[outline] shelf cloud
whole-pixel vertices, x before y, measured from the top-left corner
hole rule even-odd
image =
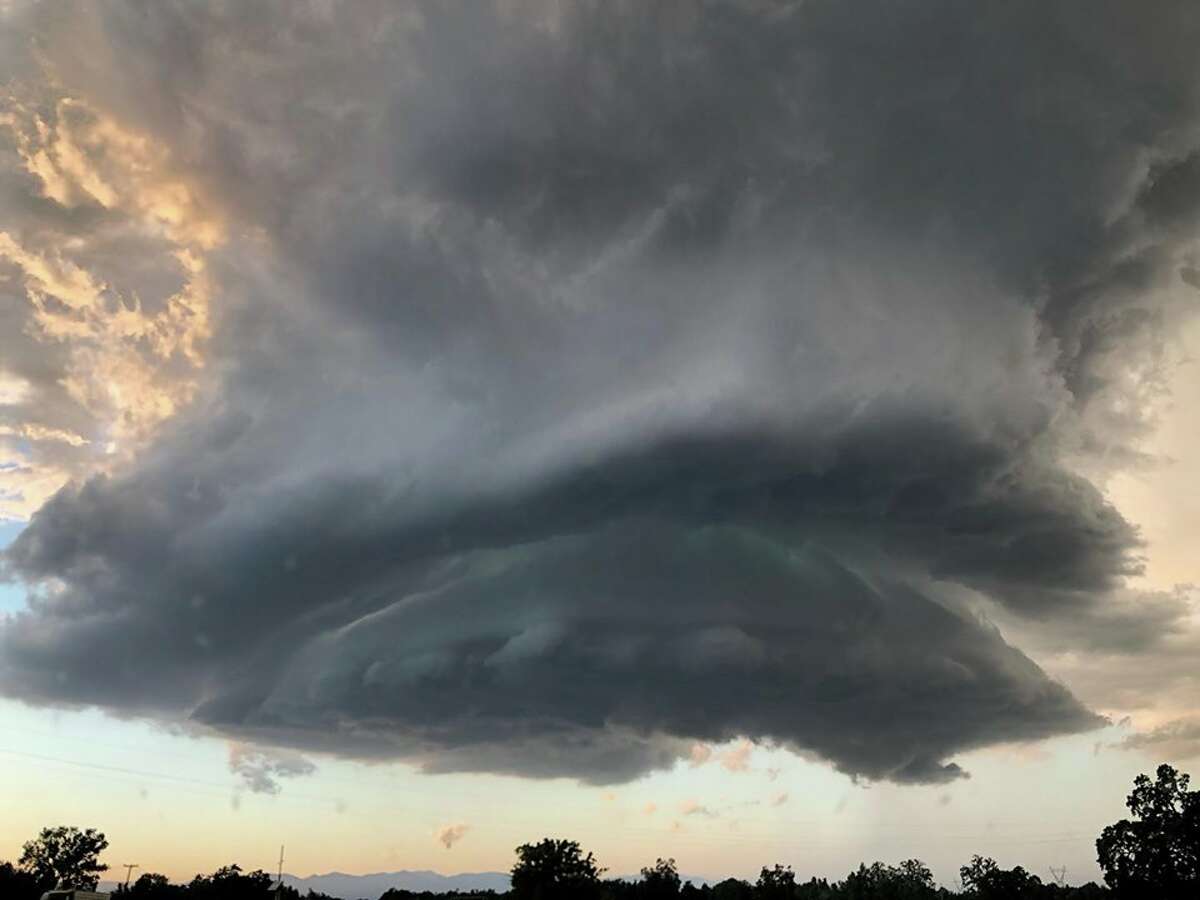
[[[258,748],[404,761],[431,771],[485,771],[613,784],[689,759],[699,744],[748,739],[815,755],[855,778],[938,784],[967,776],[954,755],[976,748],[1096,729],[1106,721],[1043,671],[985,613],[1087,652],[1146,653],[1185,626],[1187,600],[1130,588],[1142,565],[1140,532],[1104,496],[1104,478],[1141,464],[1163,384],[1163,343],[1197,306],[1200,208],[1200,18],[1189,3],[980,6],[942,2],[746,3],[551,3],[32,7],[9,13],[11,85],[0,187],[14,214],[0,239],[0,437],[16,462],[1,474],[12,513],[32,517],[4,558],[6,573],[30,586],[29,608],[0,623],[0,691],[32,703],[86,705],[205,728]],[[288,774],[262,755],[230,764],[252,785]]]

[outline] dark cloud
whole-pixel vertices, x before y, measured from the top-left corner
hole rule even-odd
[[[1166,595],[1131,597],[1124,580],[1139,571],[1140,535],[1106,500],[1095,479],[1132,459],[1153,415],[1139,400],[1161,377],[1161,340],[1190,304],[1197,186],[1197,14],[1186,4],[1076,6],[1021,2],[990,10],[957,3],[553,4],[357,6],[333,26],[317,6],[114,7],[103,16],[42,11],[29,21],[67,90],[163,145],[173,171],[226,222],[234,238],[211,254],[214,331],[194,402],[129,464],[65,489],[45,505],[6,555],[9,568],[40,591],[0,632],[0,687],[35,702],[87,704],[198,723],[248,741],[416,763],[430,771],[483,770],[617,782],[686,757],[692,742],[748,737],[818,754],[852,776],[941,783],[965,774],[949,757],[972,747],[1089,729],[1102,721],[959,600],[962,587],[984,594],[1003,616],[1083,649],[1133,653],[1179,628],[1187,606]],[[175,289],[167,270],[125,261],[116,236],[87,264],[160,293]]]
[[[362,586],[363,596],[322,603],[291,592],[327,594],[323,561],[297,563],[289,590],[273,609],[211,592],[150,608],[107,597],[113,608],[76,631],[75,596],[41,600],[40,613],[10,623],[4,660],[24,674],[24,689],[33,697],[132,707],[154,712],[188,709],[194,719],[229,733],[369,756],[411,758],[432,771],[483,769],[614,781],[666,764],[687,751],[682,739],[720,741],[744,734],[818,752],[851,774],[905,781],[944,781],[963,774],[945,755],[1000,740],[1029,739],[1100,723],[996,633],[902,584],[858,576],[804,537],[730,526],[679,524],[625,517],[581,534],[454,553]],[[144,654],[132,659],[116,634],[131,627]],[[139,597],[195,578],[174,572],[160,586],[136,588]],[[269,581],[290,581],[282,561]],[[113,649],[87,651],[77,640]]]

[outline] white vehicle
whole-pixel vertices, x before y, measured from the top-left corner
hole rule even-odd
[[[41,900],[110,900],[111,894],[78,889],[70,889],[60,888],[46,892],[42,895]]]

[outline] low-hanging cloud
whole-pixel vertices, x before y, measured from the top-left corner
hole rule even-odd
[[[236,744],[230,745],[228,763],[230,771],[241,778],[243,787],[254,793],[275,795],[281,791],[279,780],[311,775],[316,772],[316,766],[298,753]]]
[[[967,588],[1003,616],[1086,649],[1144,650],[1182,627],[1182,603],[1127,588],[1141,564],[1139,531],[1104,498],[1101,478],[1139,460],[1138,440],[1151,428],[1163,337],[1196,303],[1194,233],[1200,219],[1197,23],[1184,2],[1055,12],[1033,1],[991,10],[959,3],[618,5],[527,3],[321,9],[272,4],[22,15],[63,91],[155,146],[156,185],[175,185],[179,220],[156,237],[168,253],[203,252],[203,269],[160,278],[160,297],[185,296],[203,272],[205,327],[152,381],[181,386],[134,456],[70,483],[41,507],[4,559],[33,589],[28,608],[0,630],[0,689],[31,702],[82,704],[191,723],[258,745],[411,762],[429,771],[490,771],[615,783],[696,755],[694,747],[746,738],[818,755],[854,777],[942,783],[965,775],[952,756],[975,747],[1087,730],[1104,722],[960,599]],[[73,233],[114,217],[55,187],[17,148],[5,182],[27,210],[14,247],[60,246],[65,272]],[[24,343],[16,387],[57,383]]]
[[[1200,758],[1200,719],[1186,718],[1165,722],[1144,732],[1138,732],[1128,735],[1112,746],[1120,749],[1147,751],[1159,756],[1166,755],[1170,758],[1178,760]]]

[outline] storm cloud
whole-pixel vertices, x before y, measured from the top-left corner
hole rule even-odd
[[[5,554],[6,571],[30,585],[29,608],[0,625],[0,690],[35,703],[88,705],[201,726],[258,745],[411,762],[429,771],[489,771],[614,783],[686,759],[695,743],[750,738],[817,755],[853,777],[939,783],[965,775],[952,756],[976,747],[1087,730],[1104,722],[1005,638],[980,609],[1081,649],[1145,650],[1182,627],[1186,602],[1128,588],[1141,566],[1139,530],[1104,498],[1104,477],[1140,462],[1162,384],[1164,340],[1196,305],[1200,211],[1200,14],[1188,3],[872,3],[523,3],[34,7],[7,15],[38,52],[15,53],[11,78],[69,96],[11,100],[12,149],[0,174],[17,214],[8,235],[4,369],[16,388],[0,408],[16,433],[34,413],[111,454],[48,441],[64,483]],[[87,404],[89,363],[131,355],[138,364],[111,373],[139,387]],[[49,458],[22,443],[24,466]]]

